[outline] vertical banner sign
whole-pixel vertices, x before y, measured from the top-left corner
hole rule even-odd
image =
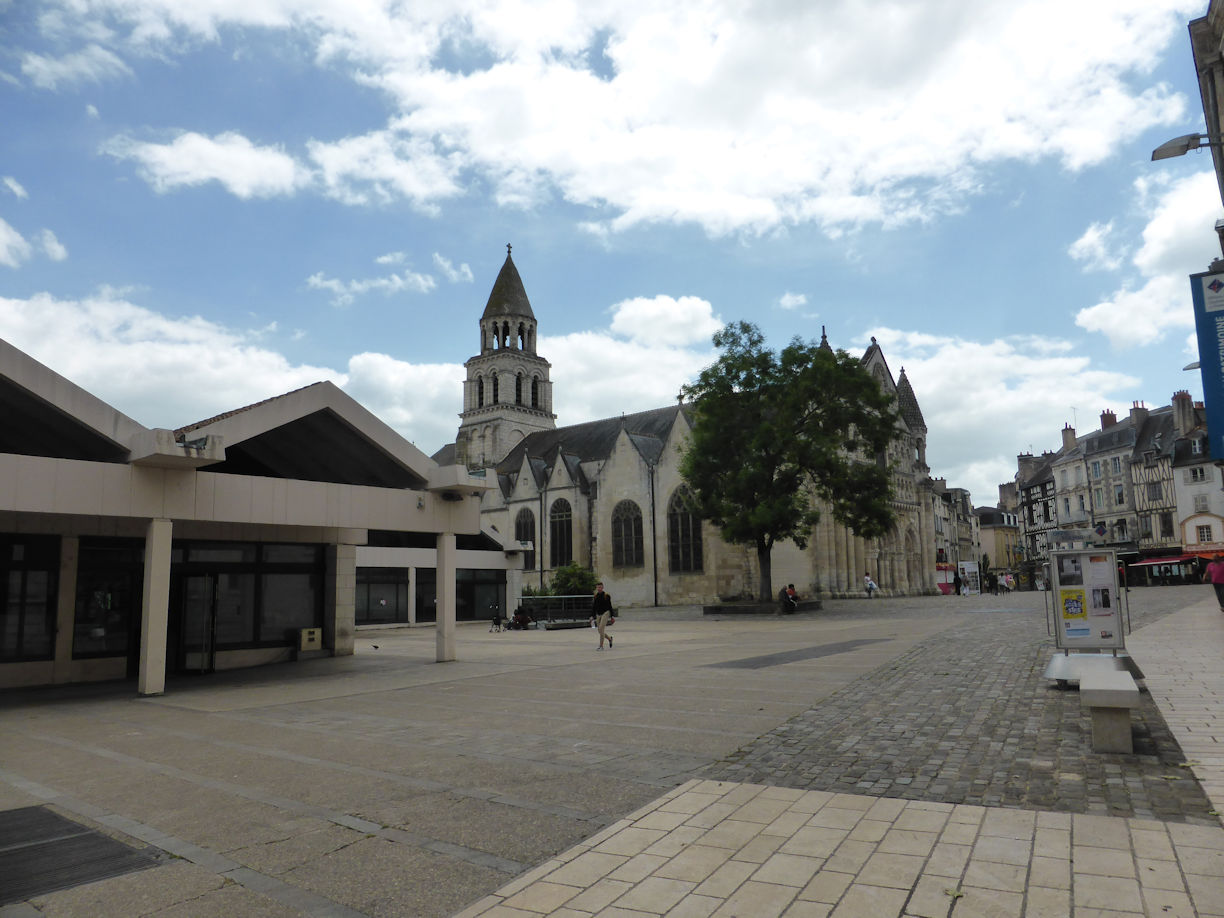
[[[1125,649],[1118,588],[1116,554],[1113,550],[1087,549],[1051,553],[1051,571],[1056,623],[1056,646],[1060,649]]]
[[[1215,460],[1224,460],[1224,274],[1203,273],[1190,276],[1202,381],[1207,422],[1210,457]]]

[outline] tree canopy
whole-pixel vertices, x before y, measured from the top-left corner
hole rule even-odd
[[[682,460],[681,471],[691,490],[695,512],[718,526],[724,541],[755,546],[761,570],[761,600],[772,599],[770,552],[776,541],[790,539],[803,549],[820,515],[814,497],[826,504],[835,519],[867,539],[886,534],[893,524],[890,475],[884,458],[898,428],[891,398],[853,356],[826,346],[794,339],[777,354],[767,348],[758,327],[742,321],[722,328],[712,339],[721,354],[683,393],[693,402],[694,421],[691,440]]]

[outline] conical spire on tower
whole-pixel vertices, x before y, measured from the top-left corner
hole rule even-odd
[[[511,256],[511,245],[507,243],[507,256],[493,286],[482,316],[482,320],[486,319],[507,317],[535,319],[534,314],[521,279]]]

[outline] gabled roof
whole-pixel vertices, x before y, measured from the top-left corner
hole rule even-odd
[[[495,281],[481,319],[495,317],[522,317],[535,318],[519,274],[509,253]]]
[[[331,382],[324,381],[186,426],[174,431],[180,443],[212,435],[223,437],[226,459],[207,468],[214,472],[398,488],[426,488],[436,467],[434,462]]]
[[[133,442],[150,432],[146,428],[0,338],[0,452],[51,458],[120,463],[129,461]]]
[[[679,413],[690,410],[688,405],[675,405],[666,407],[529,434],[515,446],[497,466],[499,473],[517,470],[521,465],[523,455],[541,459],[550,458],[558,451],[578,462],[606,459],[611,453],[622,429],[632,437],[652,438],[660,442],[659,451]]]

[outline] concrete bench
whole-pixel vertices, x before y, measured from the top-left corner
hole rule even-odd
[[[1131,710],[1140,707],[1139,689],[1129,672],[1100,670],[1084,673],[1080,680],[1080,692],[1081,708],[1089,708],[1091,715],[1093,752],[1134,753],[1131,724]]]

